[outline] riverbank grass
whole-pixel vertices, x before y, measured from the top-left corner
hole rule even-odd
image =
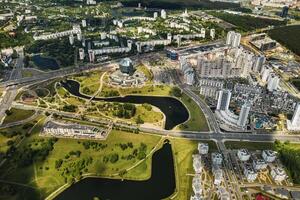
[[[190,131],[209,131],[209,127],[208,126],[207,121],[202,110],[200,108],[196,103],[195,101],[194,101],[185,94],[183,93],[180,99],[187,108],[189,112],[190,116],[189,120],[182,124],[176,127],[176,129]]]

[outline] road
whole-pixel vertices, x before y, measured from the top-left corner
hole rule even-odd
[[[138,129],[143,132],[148,133],[165,136],[186,138],[192,140],[213,140],[218,142],[219,150],[222,151],[225,149],[224,141],[229,140],[245,141],[254,142],[273,142],[276,140],[285,141],[289,141],[292,143],[300,143],[300,135],[276,134],[256,134],[240,132],[214,132],[192,131],[165,130],[158,128],[152,128],[134,125],[127,124],[118,122],[114,122],[114,125],[117,126],[130,129]],[[39,107],[32,106],[14,103],[14,107],[21,109],[25,109],[30,110],[35,109],[39,111],[46,112],[46,111],[52,114],[56,113],[56,114],[72,118],[76,117],[79,118],[82,116],[74,113],[66,112]],[[111,123],[111,120],[99,120],[95,118],[87,117],[86,116],[86,120],[97,123],[106,124]]]
[[[11,86],[7,88],[5,92],[1,102],[0,103],[0,123],[1,125],[5,117],[6,116],[5,111],[9,109],[16,96],[18,92],[18,88],[15,86]],[[22,48],[19,49],[17,49],[17,52],[19,56],[16,61],[14,68],[11,73],[9,82],[10,81],[14,81],[19,80],[22,76],[22,69],[24,65],[23,63],[24,57],[24,53]]]
[[[208,124],[211,131],[217,133],[221,133],[221,131],[218,123],[216,119],[214,114],[206,103],[196,94],[187,86],[181,83],[181,81],[177,72],[175,71],[177,70],[171,70],[171,73],[174,81],[177,86],[187,95],[194,101],[195,101],[200,108],[203,112],[206,118]]]

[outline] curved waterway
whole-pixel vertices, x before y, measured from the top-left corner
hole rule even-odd
[[[149,96],[127,95],[129,96],[121,97],[99,98],[96,97],[92,100],[96,101],[117,102],[123,103],[127,103],[140,104],[147,103],[157,107],[165,114],[166,118],[165,129],[170,130],[176,126],[180,124],[185,122],[189,118],[189,114],[186,108],[182,103],[182,102],[174,98],[170,97]],[[62,81],[61,83],[63,87],[73,95],[86,99],[92,98],[79,92],[80,84],[76,81],[72,80]]]
[[[152,165],[151,178],[145,181],[137,181],[123,180],[125,181],[111,179],[99,178],[87,178],[80,181],[76,183],[64,191],[55,198],[55,200],[65,200],[69,199],[76,200],[92,200],[95,196],[102,200],[158,200],[166,198],[170,196],[175,192],[176,186],[174,168],[174,164],[171,145],[169,143],[165,143],[163,147],[159,150],[154,153],[152,159]]]

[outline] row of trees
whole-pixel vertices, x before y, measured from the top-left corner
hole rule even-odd
[[[113,115],[118,117],[120,118],[124,118],[129,119],[133,117],[135,115],[136,111],[136,106],[134,104],[126,103],[124,104],[116,104],[118,105],[114,107],[114,110]]]

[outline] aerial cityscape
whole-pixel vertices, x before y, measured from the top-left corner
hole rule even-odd
[[[0,0],[0,200],[162,200],[300,200],[300,0],[72,0]]]

